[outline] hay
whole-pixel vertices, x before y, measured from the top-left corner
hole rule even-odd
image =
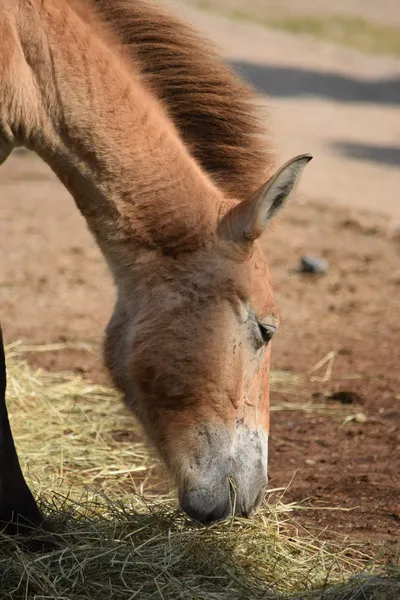
[[[53,525],[53,549],[41,554],[32,554],[4,534],[0,534],[0,597],[13,600],[22,598],[87,600],[170,599],[194,600],[253,599],[280,600],[284,598],[338,600],[398,600],[400,593],[399,571],[394,569],[381,574],[357,544],[344,545],[325,542],[301,528],[291,515],[297,505],[284,503],[282,497],[269,506],[268,502],[255,517],[245,520],[236,518],[207,528],[193,524],[177,510],[175,501],[159,483],[157,461],[148,450],[137,426],[112,391],[67,374],[52,374],[30,368],[23,358],[18,346],[8,347],[8,403],[11,422],[23,469],[32,488],[39,494],[41,506]]]
[[[39,370],[33,372],[21,355],[17,345],[7,349],[7,400],[10,419],[23,470],[33,487],[39,495],[53,489],[67,493],[72,484],[77,489],[87,486],[92,486],[115,499],[121,499],[132,492],[143,493],[143,487],[156,462],[152,457],[133,420],[127,410],[123,408],[116,392],[101,386],[92,384],[79,376],[49,373]],[[146,491],[150,491],[150,483]]]

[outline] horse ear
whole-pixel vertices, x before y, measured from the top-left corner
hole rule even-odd
[[[264,231],[269,220],[271,220],[284,204],[295,187],[305,166],[312,159],[311,155],[305,154],[295,157],[286,163],[264,184],[259,188],[251,198],[240,203],[228,212],[223,219],[220,226],[224,236],[236,242],[251,242],[260,237]]]

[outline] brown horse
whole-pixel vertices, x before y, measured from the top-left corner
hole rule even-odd
[[[296,157],[273,174],[273,158],[254,109],[251,89],[238,80],[190,28],[141,0],[0,0],[0,29],[3,43],[0,61],[0,155],[4,161],[15,146],[25,145],[44,159],[70,191],[104,255],[114,277],[117,293],[116,308],[106,331],[105,360],[112,377],[177,482],[181,507],[198,521],[209,522],[235,513],[247,515],[262,502],[267,483],[267,446],[269,422],[269,381],[270,341],[279,323],[267,264],[258,239],[289,195],[311,156]],[[17,502],[11,509],[35,523],[42,518]],[[236,490],[234,507],[229,483],[233,480]],[[4,430],[9,436],[4,402]],[[13,503],[19,494],[18,489],[9,495]]]

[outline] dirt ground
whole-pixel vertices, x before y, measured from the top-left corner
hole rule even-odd
[[[398,541],[400,532],[400,236],[394,231],[400,215],[398,199],[400,184],[395,140],[399,129],[399,90],[377,88],[376,95],[366,106],[359,94],[359,85],[340,82],[356,95],[353,102],[310,93],[304,80],[295,80],[299,93],[286,98],[279,94],[279,78],[271,72],[272,104],[285,112],[273,122],[275,130],[281,128],[283,152],[290,153],[302,143],[302,151],[317,151],[322,158],[303,183],[297,199],[264,240],[282,316],[282,326],[273,347],[273,369],[305,373],[331,352],[336,351],[331,377],[325,382],[307,380],[298,388],[273,393],[273,408],[290,402],[294,409],[272,411],[270,454],[270,483],[273,488],[290,485],[285,495],[286,501],[307,500],[322,510],[297,513],[300,523],[377,541]],[[28,344],[65,341],[82,347],[63,351],[30,354],[31,363],[53,370],[73,370],[101,382],[107,381],[99,349],[103,331],[112,310],[113,290],[107,269],[68,193],[39,159],[26,152],[16,152],[0,170],[0,296],[1,318],[7,343],[19,339]],[[302,61],[312,70],[316,51],[306,42],[292,41],[289,36],[265,33],[189,10],[192,20],[220,42],[227,57],[249,61],[264,40],[266,53],[272,55],[271,44],[287,45],[286,63]],[[346,129],[353,140],[362,135],[383,147],[390,137],[390,161],[328,153],[326,140],[337,131]],[[338,55],[323,54],[332,71],[346,69],[359,72],[359,78],[394,77],[399,65],[395,61],[377,62],[349,52],[352,61],[337,66],[337,59],[345,55],[338,49]],[[302,254],[322,256],[330,263],[327,275],[318,277],[297,274],[296,267]],[[349,392],[337,417],[328,416],[317,407],[335,392]],[[362,413],[368,418],[344,424],[344,415]],[[242,34],[252,41],[238,48]],[[311,405],[310,413],[297,409],[306,403]],[[338,406],[339,401],[331,398],[327,406]],[[314,375],[324,375],[324,367]],[[322,507],[337,507],[335,512]]]
[[[337,391],[351,392],[350,401],[354,402],[354,413],[363,412],[368,418],[366,423],[350,423],[342,428],[344,414],[336,418],[295,410],[272,412],[270,456],[270,482],[272,487],[286,486],[294,478],[285,496],[286,501],[310,499],[313,505],[355,509],[350,512],[318,511],[301,515],[301,522],[380,539],[397,540],[400,532],[400,441],[399,437],[400,351],[400,241],[388,237],[386,218],[310,203],[295,202],[265,239],[265,248],[270,261],[283,323],[273,349],[273,369],[304,373],[334,349],[337,353],[331,380],[325,383],[307,381],[300,389],[273,393],[273,407],[288,402],[321,404],[321,399]],[[106,268],[69,196],[37,158],[28,154],[16,154],[3,169],[1,175],[2,212],[0,284],[1,314],[6,341],[21,339],[26,343],[67,341],[73,344],[87,344],[87,349],[38,353],[29,356],[32,363],[54,370],[73,370],[101,382],[107,381],[101,362],[99,348],[103,330],[111,311],[113,292]],[[324,256],[329,262],[329,273],[324,277],[304,276],[295,272],[299,258],[303,254]],[[316,375],[324,375],[324,367]]]
[[[400,6],[397,0],[382,0],[378,3],[374,0],[339,0],[335,2],[328,0],[185,0],[196,6],[205,6],[214,7],[220,5],[226,10],[238,11],[267,16],[274,15],[302,14],[321,17],[334,16],[358,18],[390,26],[400,26]]]

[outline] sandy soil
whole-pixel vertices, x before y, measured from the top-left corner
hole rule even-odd
[[[251,24],[228,20],[220,15],[194,9],[174,0],[173,7],[215,42],[231,65],[250,81],[260,93],[274,141],[284,160],[298,153],[311,152],[316,158],[305,174],[302,189],[307,197],[329,204],[337,203],[384,212],[400,225],[400,60],[368,55],[324,43],[304,39]]]
[[[374,541],[398,540],[400,532],[400,370],[400,236],[394,235],[394,225],[400,218],[399,190],[400,118],[399,63],[306,42],[176,5],[179,10],[220,43],[226,56],[252,78],[262,91],[270,87],[271,122],[284,158],[298,151],[313,151],[317,158],[305,177],[297,200],[265,239],[265,248],[272,268],[278,302],[282,310],[282,328],[274,344],[273,367],[303,374],[334,349],[337,353],[331,378],[326,382],[306,382],[294,395],[289,391],[272,394],[273,408],[290,401],[294,409],[272,412],[270,470],[272,487],[285,486],[293,479],[285,497],[288,501],[310,498],[314,505],[355,509],[349,512],[321,510],[299,514],[299,520],[312,526],[328,526],[331,531],[352,533]],[[28,153],[15,153],[0,171],[1,204],[0,209],[0,293],[1,315],[6,341],[87,343],[90,349],[32,354],[31,363],[53,369],[66,369],[84,373],[98,381],[108,380],[101,364],[99,346],[112,305],[113,292],[108,271],[68,193],[39,159]],[[343,427],[343,419],[295,409],[299,403],[315,403],[337,391],[350,392],[351,408],[368,416],[365,423],[351,422]],[[301,254],[324,256],[330,263],[326,277],[307,277],[294,272]],[[334,142],[362,147],[366,155],[335,149]]]

